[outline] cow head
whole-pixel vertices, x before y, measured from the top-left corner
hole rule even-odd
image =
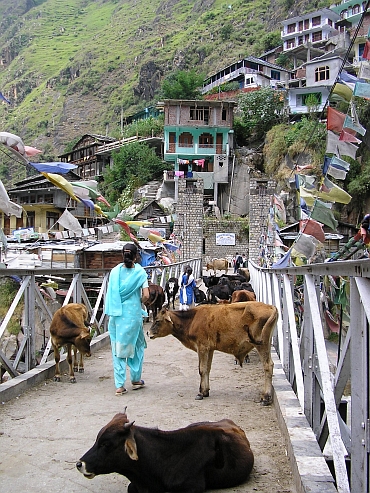
[[[158,314],[152,325],[149,330],[149,335],[150,339],[153,339],[166,336],[172,333],[173,327],[173,322],[171,316],[171,312],[166,308],[168,307],[163,307]]]
[[[129,422],[126,412],[115,415],[111,421],[99,431],[95,443],[91,449],[86,452],[76,464],[77,469],[88,479],[93,479],[96,475],[113,473],[114,472],[125,475],[130,468],[130,463],[138,460],[137,448],[132,427],[135,422]]]
[[[83,354],[87,357],[90,357],[91,355],[90,345],[91,341],[91,336],[90,332],[87,328],[83,328],[80,333],[75,339],[74,344],[79,351],[79,352]]]

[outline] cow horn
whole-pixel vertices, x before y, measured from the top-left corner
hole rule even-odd
[[[130,429],[134,423],[136,421],[131,421],[133,422],[125,423],[124,425],[124,429]]]

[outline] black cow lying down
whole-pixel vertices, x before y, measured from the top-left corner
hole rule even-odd
[[[163,493],[167,492],[202,493],[209,489],[229,488],[241,484],[248,478],[254,463],[254,456],[244,431],[231,420],[227,418],[217,422],[203,422],[191,424],[184,428],[172,431],[165,431],[137,426],[128,420],[126,412],[116,414],[110,422],[100,430],[95,443],[76,464],[77,469],[89,480],[100,474],[118,473],[126,476],[131,482],[128,487],[128,493]]]

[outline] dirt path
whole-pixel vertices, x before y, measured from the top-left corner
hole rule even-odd
[[[236,488],[216,491],[275,493],[296,493],[293,482],[283,440],[279,430],[273,407],[264,407],[258,404],[263,381],[263,371],[256,352],[251,352],[251,362],[243,368],[236,366],[232,357],[221,353],[215,353],[212,369],[210,397],[201,401],[194,400],[199,384],[196,354],[185,348],[173,336],[148,342],[143,376],[147,386],[139,391],[130,391],[122,397],[115,397],[114,392],[110,346],[98,351],[86,363],[85,374],[77,375],[77,384],[69,384],[67,375],[59,384],[50,380],[0,407],[0,475],[2,485],[6,485],[4,491],[35,493],[81,493],[85,492],[104,493],[124,493],[128,483],[126,478],[115,474],[97,477],[90,481],[77,472],[74,464],[93,444],[98,432],[114,415],[126,406],[129,419],[142,426],[157,427],[166,430],[175,429],[199,421],[230,418],[245,430],[255,455],[255,465],[249,481]]]

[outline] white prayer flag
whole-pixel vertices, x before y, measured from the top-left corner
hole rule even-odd
[[[66,209],[60,217],[57,222],[63,227],[66,229],[76,232],[82,231],[82,228],[78,220]]]

